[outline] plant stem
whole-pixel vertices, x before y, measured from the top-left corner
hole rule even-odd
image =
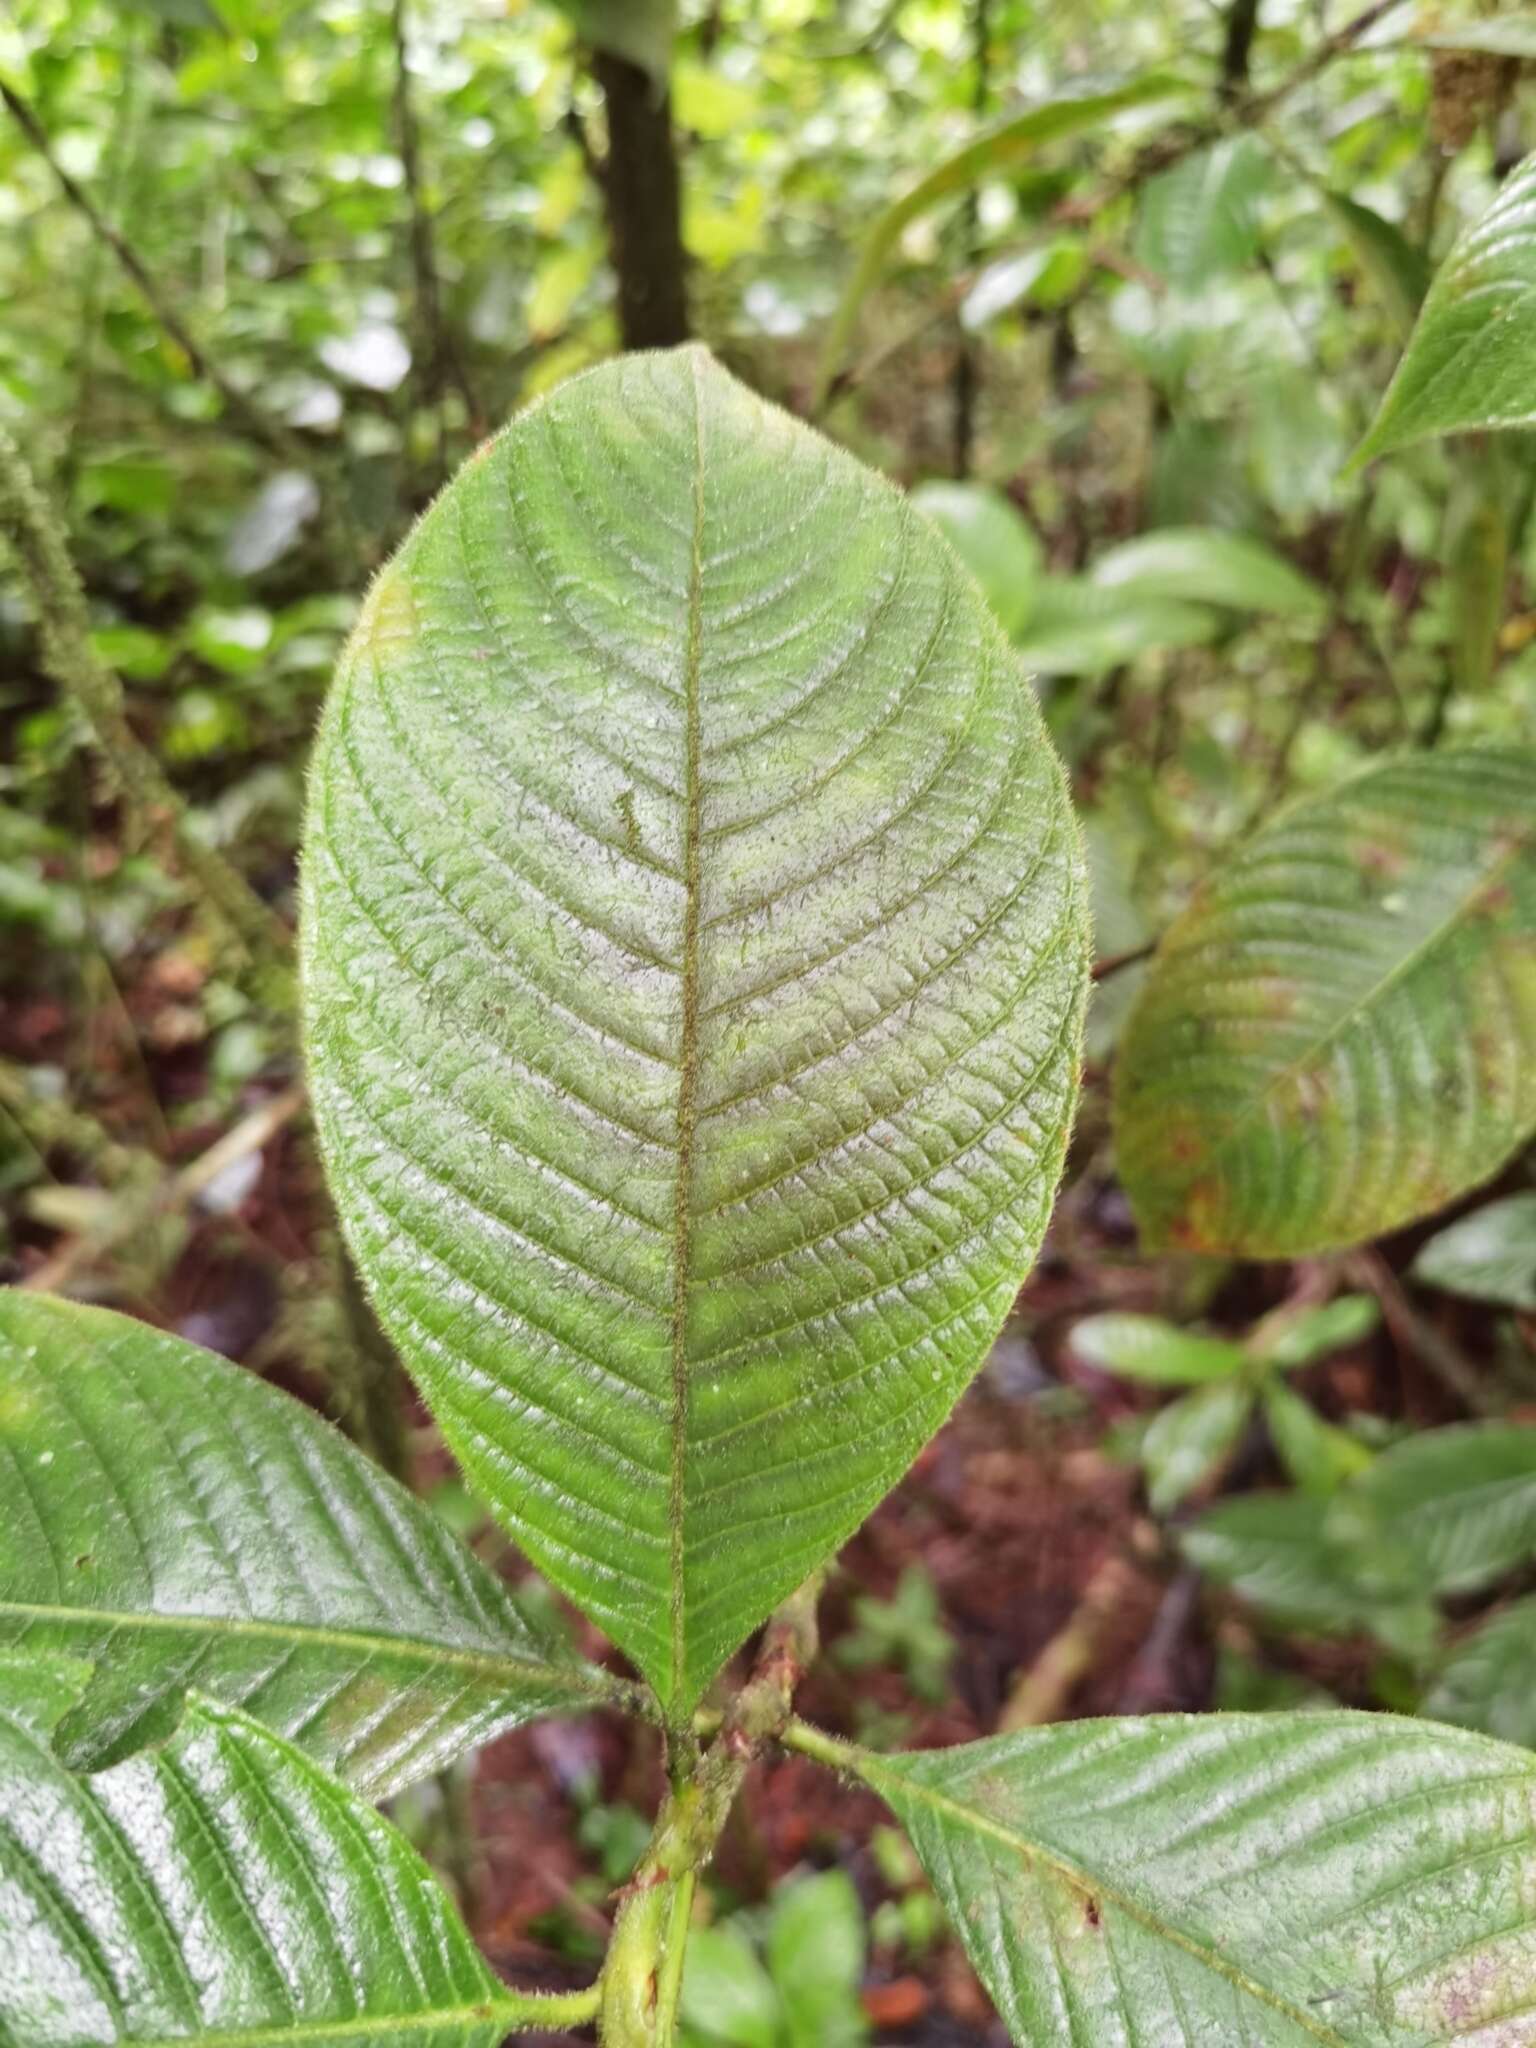
[[[287,927],[222,855],[195,836],[186,805],[130,725],[122,683],[91,647],[85,596],[56,513],[46,501],[13,439],[0,427],[0,529],[9,539],[31,589],[38,617],[42,666],[84,717],[96,738],[103,764],[145,836],[168,827],[178,859],[261,976],[265,994],[291,997],[290,936]]]
[[[601,2036],[605,2048],[672,2048],[689,1921],[698,1876],[711,1859],[748,1769],[769,1741],[778,1737],[789,1722],[793,1691],[818,1650],[816,1608],[823,1578],[819,1572],[782,1605],[767,1625],[751,1677],[730,1704],[716,1738],[691,1771],[674,1786],[659,1815],[648,1850],[627,1890],[604,1965]]]
[[[568,1993],[522,1993],[509,1991],[487,2012],[487,2017],[496,2019],[512,2032],[535,2030],[548,2031],[582,2025],[595,2018],[599,2009],[600,1988],[595,1985],[583,1991]]]
[[[676,346],[689,340],[685,255],[681,231],[681,185],[668,92],[641,67],[611,52],[596,49],[591,58],[592,73],[603,93],[607,112],[608,146],[600,180],[608,222],[611,258],[617,281],[619,318],[623,348],[630,350]]]
[[[303,460],[303,445],[280,424],[263,413],[227,376],[191,332],[165,291],[124,236],[106,219],[87,192],[61,163],[40,120],[26,98],[0,79],[0,99],[49,168],[65,196],[130,277],[164,331],[182,352],[193,372],[216,390],[230,414],[252,438],[287,461]]]

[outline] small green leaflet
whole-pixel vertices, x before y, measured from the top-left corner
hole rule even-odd
[[[1207,526],[1155,528],[1098,556],[1089,573],[1094,586],[1122,597],[1170,600],[1316,619],[1326,608],[1327,599],[1322,589],[1262,541]]]
[[[189,2048],[399,2048],[407,2039],[432,2048],[496,2048],[510,2028],[547,2009],[510,1993],[492,1976],[427,1866],[396,1830],[287,1744],[235,1710],[193,1697],[171,1741],[91,1778],[74,1777],[57,1762],[50,1739],[88,1673],[68,1659],[0,1657],[0,2040],[24,2048],[187,2043]]]
[[[1432,436],[1536,424],[1536,156],[1531,156],[1510,173],[1489,210],[1461,235],[1435,276],[1402,359],[1375,420],[1352,460],[1355,464]]]
[[[1114,1093],[1118,1163],[1148,1246],[1287,1258],[1362,1241],[1441,1208],[1497,1171],[1536,1126],[1536,752],[1486,746],[1384,763],[1285,813],[1213,872],[1163,939],[1124,1034]]]
[[[845,1539],[912,1461],[985,1356],[1045,1230],[1070,1121],[1087,976],[1086,884],[1062,775],[1014,655],[967,573],[904,496],[688,349],[626,358],[562,385],[466,466],[376,583],[330,695],[311,774],[303,912],[309,1070],[331,1186],[366,1284],[471,1482],[533,1559],[635,1659],[671,1714],[683,1716],[746,1634]]]
[[[1386,1715],[1312,1712],[1134,1718],[1025,1731],[940,1752],[878,1757],[855,1752],[852,1767],[900,1816],[971,1958],[1020,2048],[1075,2048],[1075,2044],[1262,2043],[1265,2048],[1470,2048],[1522,2041],[1536,1996],[1536,1961],[1527,1935],[1536,1870],[1536,1757],[1477,1735]]]
[[[1536,1428],[1498,1422],[1449,1426],[1403,1440],[1379,1457],[1358,1485],[1340,1497],[1333,1510],[1332,1531],[1343,1545],[1394,1548],[1414,1582],[1440,1596],[1477,1590],[1536,1556]]]
[[[114,1313],[0,1289],[0,1643],[99,1661],[89,1686],[58,1729],[65,1761],[94,1767],[166,1734],[190,1686],[246,1709],[371,1796],[381,1797],[535,1714],[582,1711],[619,1689],[536,1629],[502,1585],[419,1503],[298,1402],[200,1348]]]

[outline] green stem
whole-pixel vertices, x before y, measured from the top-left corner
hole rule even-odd
[[[122,683],[94,651],[84,593],[57,515],[48,504],[13,439],[0,428],[0,533],[7,535],[32,592],[37,614],[43,668],[83,715],[96,738],[104,766],[145,834],[158,825],[170,831],[179,861],[259,973],[265,995],[291,998],[291,938],[285,925],[223,856],[192,833],[187,807],[130,725]]]
[[[512,2032],[535,2030],[548,2031],[582,2025],[596,2018],[600,2004],[600,1987],[595,1985],[579,1992],[542,1994],[509,1992],[498,2000],[487,2015],[501,2022]]]
[[[871,1753],[841,1739],[833,1736],[793,1716],[786,1725],[778,1739],[782,1746],[837,1771],[862,1776],[867,1765],[873,1761]]]

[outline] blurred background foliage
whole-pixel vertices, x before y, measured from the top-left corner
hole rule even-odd
[[[85,589],[91,647],[123,687],[121,738],[162,765],[176,804],[122,802],[82,704],[48,679],[26,580],[0,583],[0,1272],[147,1313],[306,1392],[423,1485],[486,1554],[503,1555],[401,1391],[339,1253],[307,1139],[288,984],[236,947],[189,883],[185,845],[216,849],[289,921],[306,747],[335,655],[370,577],[449,473],[513,412],[654,323],[686,323],[737,372],[909,487],[970,563],[1034,673],[1087,829],[1102,964],[1078,1142],[1046,1259],[957,1427],[855,1544],[832,1606],[827,1708],[873,1739],[943,1739],[1079,1708],[1342,1699],[1434,1708],[1529,1740],[1536,1663],[1518,1599],[1534,1581],[1536,1221],[1527,1159],[1490,1209],[1330,1265],[1139,1260],[1108,1150],[1104,1073],[1147,947],[1217,861],[1278,805],[1399,746],[1536,739],[1536,455],[1524,434],[1431,441],[1351,469],[1435,263],[1536,141],[1536,13],[1432,0],[684,0],[673,39],[668,5],[538,0],[14,0],[0,21],[0,416],[60,512]],[[552,1792],[579,1783],[588,1862],[551,1903],[491,1883],[504,1774],[444,1851],[490,1932],[583,1954],[604,1885],[623,1880],[636,1766],[610,1747],[573,1762],[537,1736]],[[1499,1521],[1455,1565],[1405,1571],[1378,1511],[1396,1483],[1455,1518],[1488,1476],[1476,1459],[1376,1480],[1414,1430],[1472,1413],[1509,1428]],[[720,1934],[715,1961],[757,2000],[735,2033],[696,2013],[698,2039],[799,2041],[790,1906]],[[886,1915],[886,2019],[980,2011],[896,1922],[911,1888],[870,1865],[855,1874]],[[725,1865],[740,1898],[829,1841],[776,1796]],[[862,2039],[857,1927],[827,1965],[838,2038]],[[1284,1355],[1276,1341],[1346,1288],[1327,1331]],[[1487,1611],[1471,1655],[1445,1645]]]

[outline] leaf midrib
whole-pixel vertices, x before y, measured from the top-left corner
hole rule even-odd
[[[677,1107],[671,1365],[671,1433],[669,1492],[671,1663],[670,1709],[675,1713],[685,1690],[686,1670],[684,1516],[688,1395],[687,1312],[691,1286],[693,1148],[698,1119],[698,966],[700,919],[701,775],[700,691],[704,505],[704,452],[697,351],[687,350],[692,393],[695,445],[692,540],[683,687],[685,728],[683,869],[684,923],[681,969],[681,1032]]]
[[[85,1631],[94,1626],[296,1643],[355,1652],[364,1657],[387,1655],[509,1679],[537,1675],[557,1686],[577,1689],[602,1700],[612,1696],[608,1685],[578,1665],[566,1666],[529,1656],[472,1651],[436,1644],[418,1636],[392,1637],[298,1622],[264,1621],[248,1618],[109,1609],[92,1606],[73,1607],[0,1598],[0,1618],[73,1625]]]
[[[885,1788],[895,1786],[897,1795],[925,1804],[945,1820],[1003,1844],[1029,1864],[1036,1865],[1073,1890],[1120,1912],[1158,1939],[1168,1942],[1257,2002],[1286,2017],[1327,2048],[1353,2048],[1349,2039],[1225,1959],[1216,1951],[1162,1919],[1114,1885],[1089,1874],[1064,1857],[947,1794],[901,1774],[883,1769],[878,1759],[861,1757],[856,1767],[860,1775],[894,1805],[896,1801]]]

